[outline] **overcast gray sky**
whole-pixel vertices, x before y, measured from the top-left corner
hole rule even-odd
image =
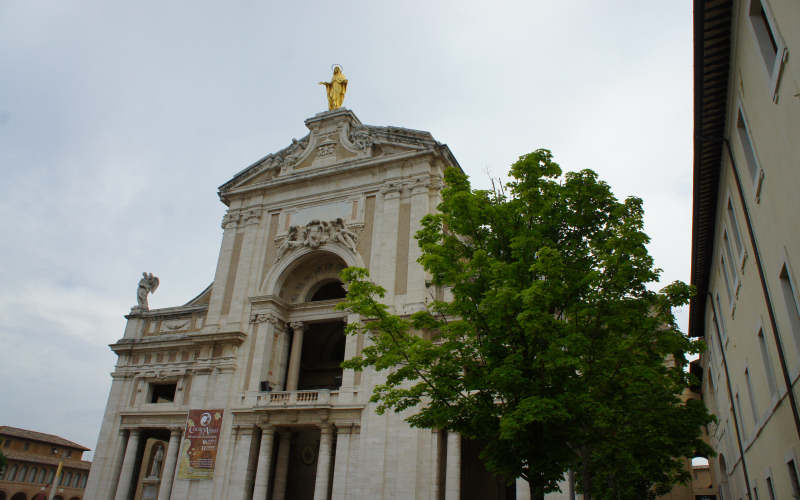
[[[94,449],[116,356],[106,346],[120,338],[141,272],[150,270],[162,279],[150,307],[182,305],[213,280],[224,210],[215,189],[253,161],[306,134],[303,120],[327,108],[323,88],[316,83],[329,78],[331,63],[341,64],[350,83],[345,103],[365,123],[427,130],[450,147],[476,186],[487,186],[487,173],[502,177],[516,158],[539,147],[550,147],[564,170],[595,169],[620,198],[634,194],[644,199],[651,252],[664,271],[662,283],[689,279],[691,192],[691,1],[560,1],[304,2],[232,1],[140,2],[7,0],[0,2],[0,258],[0,423],[58,434]],[[686,325],[687,311],[679,312],[681,324]]]

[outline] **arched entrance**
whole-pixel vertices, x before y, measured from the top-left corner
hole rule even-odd
[[[12,495],[11,500],[27,500],[27,498],[25,494],[21,492],[18,492],[20,493],[16,493],[13,497]]]
[[[342,386],[342,369],[340,365],[344,359],[347,339],[344,332],[345,313],[336,310],[335,306],[344,299],[346,293],[338,275],[347,265],[343,258],[329,251],[319,250],[301,255],[287,267],[276,281],[277,295],[290,304],[288,314],[290,329],[290,350],[289,361],[285,369],[286,390],[316,390],[320,389],[337,390]]]

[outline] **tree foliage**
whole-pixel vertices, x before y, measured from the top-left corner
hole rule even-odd
[[[423,253],[419,260],[446,300],[430,300],[427,309],[405,318],[394,314],[381,301],[385,289],[371,282],[365,269],[349,268],[341,273],[349,293],[341,307],[361,315],[362,323],[348,325],[349,334],[368,333],[372,342],[342,366],[359,370],[371,367],[386,374],[384,383],[375,386],[372,398],[379,412],[413,410],[408,422],[415,427],[447,429],[487,444],[480,456],[489,470],[511,480],[516,477],[528,479],[534,499],[554,490],[568,469],[575,470],[586,498],[646,498],[687,477],[683,457],[712,453],[700,438],[702,426],[712,419],[699,401],[682,401],[680,395],[688,384],[685,355],[701,348],[678,330],[671,308],[687,303],[693,290],[679,281],[656,293],[647,288],[660,277],[645,246],[649,239],[643,231],[643,202],[635,196],[620,202],[592,170],[563,174],[547,149],[524,155],[510,168],[511,181],[495,190],[473,190],[466,176],[457,169],[448,169],[438,213],[425,216],[416,237]]]

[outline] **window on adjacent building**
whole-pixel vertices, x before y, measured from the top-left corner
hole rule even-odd
[[[729,266],[727,261],[724,255],[720,255],[720,271],[723,276],[726,290],[730,305],[733,306],[734,302],[734,292],[732,286],[732,279],[729,273]]]
[[[759,329],[757,336],[761,354],[762,360],[764,366],[767,383],[771,394],[774,395],[776,391],[776,381],[771,359],[765,337],[762,329]]]
[[[43,468],[43,469],[40,470],[39,476],[37,482],[40,483],[45,483],[46,478],[47,474],[47,470]]]
[[[55,473],[53,469],[49,469],[48,472],[47,476],[46,483],[50,484],[53,480],[54,476]]]
[[[734,295],[734,298],[738,297],[738,291],[740,283],[738,268],[737,263],[740,259],[734,257],[734,256],[728,231],[726,228],[723,232],[723,244],[727,260],[729,273]]]
[[[800,481],[798,481],[798,475],[795,464],[794,459],[787,461],[787,465],[794,498],[800,498]]]
[[[733,241],[735,245],[736,253],[740,260],[739,265],[743,265],[744,255],[744,248],[738,223],[732,201],[730,197],[728,198],[727,211],[728,223],[729,223]]]
[[[735,409],[737,414],[743,440],[747,440],[748,433],[745,424],[744,416],[742,410],[738,390],[735,395]]]
[[[764,62],[769,81],[769,88],[771,97],[776,100],[778,86],[781,72],[786,53],[786,46],[777,29],[777,25],[765,0],[751,0],[748,10],[748,15],[758,48]]]
[[[23,465],[17,474],[16,481],[19,482],[24,482],[26,474],[28,469],[27,465]]]
[[[738,112],[737,127],[737,132],[745,157],[745,162],[750,179],[753,186],[756,200],[760,199],[760,193],[764,177],[764,174],[758,162],[751,138],[751,134],[741,105]]]
[[[758,425],[759,419],[758,414],[758,410],[752,384],[749,368],[745,368],[745,379],[749,398],[753,420],[754,425],[754,429],[756,429]]]
[[[785,303],[796,345],[800,350],[800,305],[798,301],[797,289],[792,275],[789,268],[788,263],[784,263],[779,274],[781,285]]]
[[[720,298],[719,293],[715,294],[716,308],[719,314],[718,316],[715,316],[715,323],[718,329],[722,343],[720,346],[720,350],[723,350],[727,341],[727,335],[725,323],[722,317],[721,313],[722,311]]]
[[[768,476],[765,480],[767,486],[767,490],[769,495],[770,500],[776,500],[775,494],[772,482],[772,478]]]
[[[4,447],[8,448],[11,444],[12,440],[7,438],[3,444]]]
[[[151,384],[151,394],[150,403],[161,403],[174,402],[177,383],[172,383],[170,384]]]

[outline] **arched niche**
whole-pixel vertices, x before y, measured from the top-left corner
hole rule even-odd
[[[316,297],[320,297],[320,292],[330,291],[336,284],[340,284],[339,273],[349,264],[333,252],[317,251],[308,253],[297,258],[284,270],[276,284],[273,294],[277,295],[289,304],[297,304],[311,301]]]
[[[327,243],[316,249],[305,247],[295,249],[278,260],[267,273],[261,287],[261,294],[278,296],[291,304],[309,301],[313,294],[324,282],[337,281],[339,272],[346,267],[353,266],[364,267],[363,261],[360,256],[339,244]]]

